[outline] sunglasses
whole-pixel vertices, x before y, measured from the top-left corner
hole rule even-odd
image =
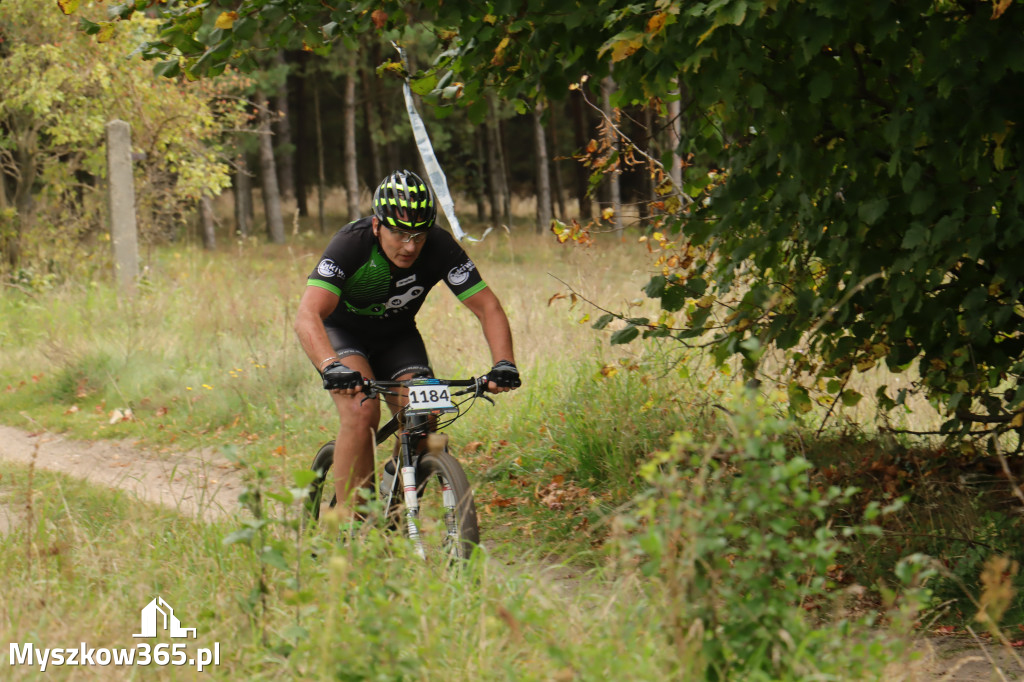
[[[402,243],[407,243],[412,242],[416,244],[424,242],[427,236],[427,231],[417,232],[413,232],[402,230],[386,225],[384,226]]]

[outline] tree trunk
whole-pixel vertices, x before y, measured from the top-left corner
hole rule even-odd
[[[639,174],[635,195],[639,215],[642,221],[651,216],[651,205],[656,199],[651,171],[646,160],[642,160],[641,164],[632,168],[631,175]],[[632,119],[634,123],[634,132],[631,136],[638,149],[654,156],[656,151],[653,149],[654,137],[653,133],[654,119],[652,106],[646,105]]]
[[[386,171],[373,179],[375,183],[383,179],[385,174],[402,167],[397,147],[390,132],[393,128],[391,113],[392,109],[378,91],[375,103],[379,125],[384,137],[383,150],[386,161]],[[384,60],[381,51],[381,41],[373,41],[372,54],[374,64],[381,64]],[[401,100],[400,92],[395,99],[396,102]],[[399,107],[400,111],[404,112],[404,107]]]
[[[311,159],[313,155],[312,144],[309,136],[305,132],[309,118],[310,97],[308,95],[308,85],[312,68],[310,64],[309,53],[303,52],[295,56],[296,69],[290,90],[296,94],[291,98],[290,114],[295,125],[293,129],[293,141],[295,145],[294,157],[296,161],[293,175],[295,184],[295,199],[299,216],[306,217],[310,215],[308,200],[308,189],[309,165],[299,160]]]
[[[344,160],[348,221],[355,221],[359,216],[359,190],[356,141],[357,132],[356,127],[356,83],[357,77],[355,60],[350,58],[347,71],[344,80],[343,125],[344,133]]]
[[[550,156],[552,161],[554,186],[553,190],[558,209],[558,215],[563,219],[567,216],[565,202],[565,190],[563,182],[562,169],[561,163],[559,163],[557,125],[552,119],[549,126],[551,133]]]
[[[669,148],[673,151],[671,168],[669,170],[669,175],[677,192],[682,190],[682,160],[679,154],[682,138],[681,101],[678,97],[673,97],[668,103],[667,110],[668,120],[668,132]],[[678,89],[674,95],[680,95]]]
[[[280,114],[276,119],[276,131],[277,139],[276,152],[279,168],[280,190],[283,199],[291,199],[295,197],[295,147],[292,136],[290,108],[289,107],[288,68],[283,51],[278,51],[275,57],[275,66],[282,70],[284,74],[276,94],[276,108]]]
[[[216,247],[215,226],[215,222],[212,199],[205,195],[200,198],[199,203],[200,225],[204,248],[208,250],[214,250]]]
[[[472,162],[474,171],[471,176],[477,211],[477,218],[482,223],[487,221],[487,208],[485,197],[488,191],[488,184],[486,180],[487,165],[486,160],[487,147],[486,138],[486,129],[481,126],[477,126],[474,132],[474,142],[475,154]]]
[[[533,110],[536,168],[537,222],[536,229],[538,234],[542,234],[550,228],[552,219],[551,200],[551,186],[545,128],[542,121],[544,108],[543,103],[539,98]]]
[[[511,207],[511,194],[509,178],[510,174],[504,142],[504,127],[502,122],[499,118],[496,122],[495,132],[497,136],[496,141],[497,155],[499,163],[499,181],[501,182],[502,212],[505,221],[509,228],[512,228]]]
[[[325,199],[324,195],[325,186],[324,150],[320,98],[320,88],[318,78],[313,85],[315,129],[316,134],[317,162],[318,173],[317,178],[318,224],[320,234],[325,231],[325,224],[324,209]]]
[[[614,212],[614,228],[621,239],[624,225],[623,225],[621,213],[622,208],[620,178],[621,159],[618,168],[606,174],[609,186],[611,206]],[[612,108],[610,98],[615,88],[615,84],[611,76],[606,76],[601,82],[602,108],[608,121],[617,123],[615,119],[615,112]],[[618,136],[609,128],[608,134],[610,137],[608,141],[610,146],[613,150],[618,151],[620,147]]]
[[[248,238],[251,232],[251,220],[253,212],[252,189],[252,179],[249,173],[245,155],[240,153],[236,158],[236,170],[233,177],[235,230],[236,235],[243,239]]]
[[[359,76],[361,81],[363,112],[366,139],[368,146],[368,151],[371,162],[371,176],[374,182],[380,181],[386,173],[382,164],[382,152],[377,143],[379,123],[373,113],[376,103],[379,98],[377,90],[377,79],[367,66],[367,60],[358,60],[359,68]]]
[[[500,223],[509,226],[510,220],[510,199],[508,195],[508,185],[505,168],[505,162],[500,124],[496,97],[492,93],[488,97],[488,107],[489,111],[487,120],[489,181],[491,185],[492,219],[495,223]]]
[[[282,244],[286,241],[282,215],[280,193],[277,180],[271,128],[266,96],[261,90],[257,90],[255,96],[255,102],[258,109],[259,123],[259,144],[264,208],[269,239],[276,244]]]
[[[1,167],[0,169],[0,256],[10,269],[16,269],[20,260],[18,216],[10,207],[7,194],[7,179]],[[0,274],[6,269],[0,265]]]
[[[572,118],[574,123],[574,135],[577,154],[585,153],[589,139],[589,127],[584,109],[585,104],[583,100],[584,95],[580,92],[576,92],[570,96]],[[588,194],[589,188],[589,173],[586,167],[581,163],[576,163],[574,176],[575,182],[575,189],[579,206],[579,213],[581,221],[588,221],[592,219],[593,215],[591,200]]]
[[[498,142],[495,132],[496,124],[494,120],[496,109],[492,100],[489,104],[489,114],[485,125],[486,167],[486,178],[490,209],[490,220],[496,226],[503,222],[501,214],[503,203],[501,195],[502,184],[499,179],[500,169],[500,161],[496,150]]]

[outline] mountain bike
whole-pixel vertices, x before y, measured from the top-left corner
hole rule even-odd
[[[398,443],[382,470],[378,490],[391,527],[403,526],[418,555],[423,559],[436,554],[449,558],[467,558],[479,541],[478,521],[471,487],[461,465],[449,452],[447,436],[438,432],[465,414],[479,397],[494,403],[484,392],[488,379],[484,377],[451,380],[422,377],[398,381],[364,379],[363,400],[376,399],[379,395],[400,396],[396,389],[405,388],[408,393],[408,402],[376,434],[375,445],[379,445],[397,433]],[[334,440],[320,447],[311,468],[317,474],[307,501],[307,511],[315,522],[320,516],[328,474],[333,463]],[[332,508],[338,503],[335,494],[328,505]]]

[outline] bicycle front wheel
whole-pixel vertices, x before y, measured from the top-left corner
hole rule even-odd
[[[317,477],[313,483],[306,504],[307,515],[315,522],[319,520],[322,506],[325,501],[323,498],[326,487],[329,494],[329,507],[333,508],[336,504],[336,498],[333,485],[328,485],[328,473],[333,463],[335,441],[330,441],[321,447],[314,459],[311,469],[316,473]]]
[[[446,451],[424,453],[421,457],[416,472],[420,506],[418,523],[424,550],[428,556],[465,559],[469,557],[474,547],[479,544],[479,528],[473,495],[467,478],[459,462]]]

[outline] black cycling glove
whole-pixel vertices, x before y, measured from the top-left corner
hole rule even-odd
[[[498,387],[509,388],[517,388],[521,386],[521,382],[518,370],[514,363],[506,360],[501,360],[494,365],[487,376],[488,380],[495,383]]]
[[[361,388],[363,385],[363,379],[360,373],[347,367],[339,362],[334,362],[324,368],[321,373],[323,381],[323,386],[325,390],[340,389],[346,389]]]

